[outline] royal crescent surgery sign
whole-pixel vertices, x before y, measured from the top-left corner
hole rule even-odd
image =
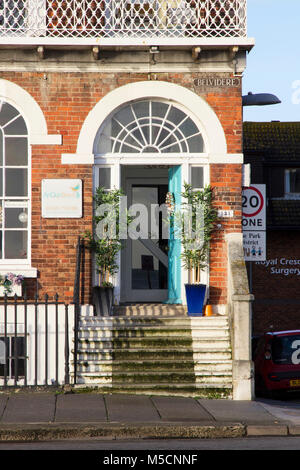
[[[238,78],[225,78],[208,77],[204,78],[198,78],[194,80],[194,85],[198,87],[239,87],[241,84],[241,80]]]
[[[44,179],[42,182],[42,218],[78,218],[82,217],[82,180],[78,179]]]
[[[268,270],[271,275],[276,275],[289,276],[293,275],[296,276],[300,276],[300,259],[288,259],[283,257],[281,258],[267,259],[267,260],[259,262],[258,261],[254,264],[264,266]]]

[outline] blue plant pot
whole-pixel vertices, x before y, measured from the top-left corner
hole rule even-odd
[[[188,311],[188,316],[203,316],[203,307],[205,299],[206,288],[206,284],[185,284],[186,295]]]

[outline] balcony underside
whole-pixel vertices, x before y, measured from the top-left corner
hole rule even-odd
[[[200,47],[203,49],[226,49],[237,45],[240,49],[251,50],[255,42],[253,38],[185,38],[163,37],[154,37],[152,36],[140,38],[132,38],[126,37],[121,40],[120,38],[104,38],[100,37],[90,38],[79,38],[61,37],[57,38],[51,37],[0,37],[0,48],[13,48],[17,47],[32,48],[39,46],[45,46],[52,49],[63,48],[72,48],[81,49],[98,46],[102,49],[117,49],[119,50],[133,48],[146,49],[152,46],[164,47],[168,49],[189,49],[193,47]]]

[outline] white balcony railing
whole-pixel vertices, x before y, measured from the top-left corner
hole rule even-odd
[[[247,34],[246,29],[246,0],[0,0],[0,43],[48,43],[59,43],[58,39],[69,39],[98,40],[100,44],[103,39],[118,39],[120,44],[128,39],[139,39],[186,38],[245,38]]]

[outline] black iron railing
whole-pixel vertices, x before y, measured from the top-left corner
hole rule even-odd
[[[36,296],[33,302],[27,300],[26,295],[21,299],[16,296],[12,298],[5,296],[0,301],[0,386],[4,387],[13,386],[29,386],[52,385],[56,386],[70,383],[70,342],[73,338],[73,326],[75,319],[74,313],[76,309],[71,305],[59,301],[58,295],[55,296],[54,301],[50,301],[47,293],[42,301]]]
[[[85,261],[85,248],[84,241],[79,235],[76,250],[76,267],[74,283],[73,304],[74,302],[74,384],[78,383],[77,382],[77,367],[78,345],[78,335],[80,316],[80,296],[83,303],[84,301],[84,282],[82,278],[82,274],[84,273]]]

